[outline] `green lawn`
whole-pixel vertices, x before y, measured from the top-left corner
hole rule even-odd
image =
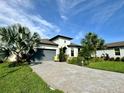
[[[92,68],[105,70],[117,72],[124,73],[124,62],[113,62],[108,61],[104,62],[92,62],[87,66],[91,68]]]
[[[26,66],[10,67],[9,66],[10,63],[4,63],[0,64],[0,93],[64,93],[58,90],[51,90],[45,82],[38,76],[33,72],[32,73],[32,69],[28,66],[24,65]]]

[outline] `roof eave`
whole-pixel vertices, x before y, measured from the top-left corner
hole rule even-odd
[[[56,39],[60,37],[62,38],[66,38],[67,39],[72,40],[73,38],[65,36],[59,35],[55,36],[53,38],[49,39],[51,41]]]
[[[68,47],[76,47],[81,48],[83,46],[77,45],[68,45]]]
[[[58,44],[53,44],[43,43],[39,43],[41,44],[50,45],[54,46],[58,46]]]

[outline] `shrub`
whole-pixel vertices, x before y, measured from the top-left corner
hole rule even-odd
[[[77,65],[82,66],[82,59],[83,61],[82,57],[71,57],[73,58],[69,58],[67,62],[70,64],[73,64]]]
[[[94,57],[89,61],[94,62],[101,62],[105,60],[103,58],[95,57]]]
[[[67,60],[68,56],[64,54],[63,55],[59,54],[59,58],[58,58],[60,62],[65,62]]]
[[[109,54],[106,53],[104,59],[105,60],[109,60],[110,59]]]
[[[120,61],[120,57],[116,57],[115,60],[116,61]]]
[[[85,60],[81,61],[84,63],[81,63],[85,66],[89,65],[89,60]]]
[[[0,63],[3,63],[2,59],[1,61],[0,59]]]
[[[66,61],[68,56],[66,55],[65,54],[62,47],[61,49],[60,47],[60,52],[58,56],[59,58],[60,63],[61,62],[65,62]]]
[[[67,55],[63,56],[65,57],[65,60],[66,62],[69,56]]]
[[[124,62],[124,57],[123,58],[122,56],[121,61]]]
[[[109,58],[110,61],[114,61],[115,60],[114,57]]]
[[[59,62],[59,56],[57,55],[58,56],[54,56],[54,58],[53,58],[55,62]]]

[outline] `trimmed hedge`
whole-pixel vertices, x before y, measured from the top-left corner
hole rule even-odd
[[[104,58],[95,57],[89,60],[92,62],[100,62],[104,61]]]
[[[120,57],[116,57],[115,60],[116,61],[121,61]]]
[[[108,61],[114,61],[115,60],[114,57],[112,57],[108,59],[110,60]]]
[[[124,62],[124,57],[123,58],[122,56],[121,61]]]

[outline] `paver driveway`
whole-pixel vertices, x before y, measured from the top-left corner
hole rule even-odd
[[[66,93],[124,93],[124,74],[112,72],[99,70],[87,68],[86,67],[82,67],[74,65],[66,64],[68,63],[50,62],[43,62],[42,64],[31,66],[35,72],[45,80],[51,87],[56,88],[62,90]]]

